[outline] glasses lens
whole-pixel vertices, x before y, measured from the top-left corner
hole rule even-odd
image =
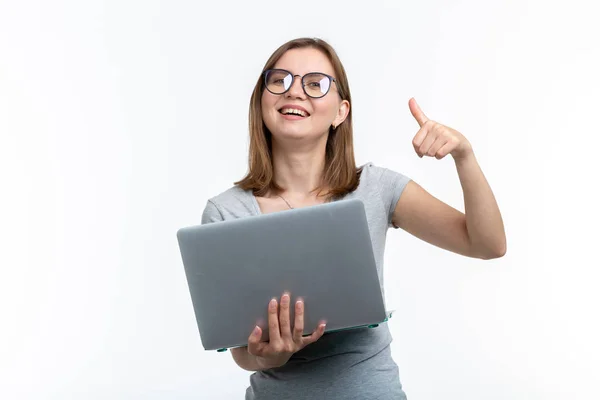
[[[266,85],[268,90],[273,93],[278,94],[283,93],[289,89],[292,83],[293,78],[291,74],[287,72],[278,70],[267,71],[266,80]]]
[[[311,73],[304,76],[304,85],[306,93],[311,97],[315,97],[317,98],[322,97],[329,92],[331,82],[329,77],[323,74],[319,73]]]

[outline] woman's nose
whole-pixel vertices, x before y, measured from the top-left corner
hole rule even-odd
[[[292,85],[288,91],[286,93],[286,97],[291,97],[300,99],[304,99],[305,98],[305,94],[302,85],[301,77],[300,76],[296,76],[292,83]]]

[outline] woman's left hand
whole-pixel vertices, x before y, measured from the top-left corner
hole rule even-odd
[[[409,101],[409,107],[412,114],[419,124],[420,128],[413,140],[413,146],[419,157],[428,156],[440,159],[444,158],[447,154],[451,154],[454,159],[457,160],[466,157],[472,153],[472,148],[468,140],[458,131],[429,119],[423,112],[413,97]]]

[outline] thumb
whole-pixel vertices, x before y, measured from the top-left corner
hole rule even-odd
[[[425,115],[419,106],[414,98],[409,99],[409,107],[412,114],[418,123],[421,128],[428,120],[427,116]]]
[[[255,326],[255,327],[248,339],[248,350],[250,354],[257,355],[263,350],[264,344],[260,341],[262,336],[262,330],[259,326]]]

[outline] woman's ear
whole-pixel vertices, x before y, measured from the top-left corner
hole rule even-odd
[[[332,123],[333,130],[334,129],[335,129],[345,120],[349,113],[350,109],[350,103],[346,100],[342,100],[340,103],[336,117]]]

